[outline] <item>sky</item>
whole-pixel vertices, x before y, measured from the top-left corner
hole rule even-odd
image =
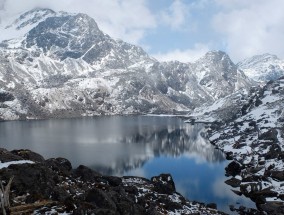
[[[127,42],[140,46],[152,56],[161,61],[176,60],[183,62],[193,62],[211,50],[222,50],[229,54],[232,60],[236,63],[241,60],[259,54],[269,53],[277,55],[279,58],[284,59],[284,0],[0,0],[0,21],[8,17],[25,12],[36,7],[49,8],[56,11],[79,12],[88,14],[96,20],[100,29],[111,36],[117,39],[121,39]]]

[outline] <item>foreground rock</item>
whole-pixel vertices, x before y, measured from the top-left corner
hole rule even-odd
[[[0,149],[0,173],[1,179],[5,185],[12,176],[14,176],[11,189],[10,200],[11,204],[10,213],[15,214],[31,213],[38,214],[107,214],[121,214],[126,215],[153,214],[225,214],[216,210],[216,204],[205,205],[201,203],[191,202],[187,200],[175,190],[175,185],[170,174],[163,174],[153,177],[149,180],[144,178],[136,177],[122,177],[106,176],[92,170],[82,165],[73,170],[71,164],[67,159],[59,158],[45,160],[39,155],[28,150],[8,151],[4,149]]]

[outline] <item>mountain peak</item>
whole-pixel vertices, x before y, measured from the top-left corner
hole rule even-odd
[[[62,12],[54,13],[53,11],[40,9],[24,14],[20,20],[32,20],[41,14],[40,19],[36,19],[19,31],[26,32],[17,39],[11,39],[1,43],[0,60],[1,64],[0,79],[1,88],[11,94],[10,98],[15,98],[14,104],[7,100],[7,108],[0,111],[7,113],[3,118],[8,119],[25,116],[30,117],[69,116],[107,114],[147,113],[170,113],[174,110],[187,111],[206,102],[212,102],[235,91],[240,87],[246,88],[252,84],[246,82],[244,77],[238,75],[237,67],[232,63],[228,55],[221,51],[213,51],[208,53],[196,63],[186,64],[175,62],[161,63],[152,59],[143,49],[125,42],[113,39],[99,30],[96,21],[86,14],[73,14]],[[19,111],[14,113],[14,105],[19,103]]]
[[[227,53],[224,52],[219,50],[213,50],[215,51],[210,51],[205,54],[204,59],[205,59],[216,62],[217,61],[224,61],[224,60],[232,62],[231,61],[231,60]]]
[[[249,66],[256,64],[269,62],[277,60],[279,60],[279,58],[275,55],[270,54],[268,53],[264,53],[266,54],[256,55],[255,56],[242,60],[244,61],[239,62],[238,65],[244,68],[244,67]]]
[[[44,50],[44,52],[50,51],[51,48],[55,49],[54,53],[62,60],[68,57],[77,58],[81,57],[84,53],[94,45],[101,41],[104,34],[99,29],[95,20],[87,15],[79,13],[74,15],[69,14],[65,14],[61,16],[55,16],[49,17],[40,23],[28,33],[26,39],[25,43],[27,48],[32,48],[30,47],[35,46]]]
[[[256,55],[250,58],[248,58],[242,61],[237,64],[239,68],[243,70],[247,76],[255,80],[260,81],[264,81],[275,80],[284,75],[284,61],[279,59],[276,55],[274,55],[266,53],[261,55]]]
[[[53,10],[44,8],[36,8],[24,13],[17,18],[13,23],[5,27],[6,29],[14,27],[18,30],[19,30],[29,25],[35,24],[41,21],[50,16],[52,16],[56,14]]]
[[[250,85],[250,81],[246,80],[246,78],[238,69],[236,65],[232,62],[230,58],[225,52],[221,51],[209,51],[201,58],[192,65],[193,74],[196,76],[198,82],[202,87],[210,92],[212,98],[216,99],[225,96],[228,92],[233,93],[237,89],[241,87],[246,88]]]
[[[209,51],[201,58],[195,63],[202,65],[211,67],[211,65],[217,66],[216,70],[228,71],[231,68],[235,68],[236,66],[231,60],[227,53],[226,53],[222,51]]]
[[[8,17],[2,20],[0,27],[1,34],[0,35],[0,42],[2,41],[14,39],[19,38],[21,38],[26,34],[39,23],[45,20],[45,19],[49,17],[55,16],[58,14],[57,13],[50,9],[42,8],[36,8],[19,15],[17,15],[12,17]]]

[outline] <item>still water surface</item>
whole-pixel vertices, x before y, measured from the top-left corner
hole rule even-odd
[[[229,213],[228,205],[244,205],[250,207],[254,207],[253,203],[249,200],[234,194],[229,186],[224,183],[226,179],[224,169],[228,163],[221,152],[217,150],[206,140],[203,125],[192,125],[186,124],[180,119],[172,117],[142,116],[110,116],[106,117],[100,117],[71,119],[5,122],[0,123],[0,147],[10,150],[17,149],[29,149],[41,154],[46,158],[57,157],[64,157],[70,160],[74,168],[82,164],[106,174],[119,175],[135,175],[150,178],[161,173],[169,173],[173,176],[177,190],[189,199],[210,203],[217,203],[219,209]]]

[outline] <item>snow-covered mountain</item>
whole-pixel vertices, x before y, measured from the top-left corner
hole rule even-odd
[[[158,113],[171,113],[175,111],[190,111],[204,103],[213,102],[217,99],[232,93],[241,88],[247,89],[253,84],[236,65],[232,63],[227,54],[219,51],[209,52],[197,62],[190,64],[176,62],[159,62],[151,57],[141,48],[124,42],[120,40],[115,40],[101,31],[94,20],[85,14],[71,14],[63,12],[58,13],[48,9],[34,9],[23,14],[7,23],[3,22],[1,28],[3,35],[0,39],[5,39],[0,44],[0,119],[15,119],[55,117],[68,117],[84,115],[113,114]]]
[[[266,54],[262,54],[264,55],[257,55],[239,62],[237,65],[247,76],[256,81],[264,81],[275,80],[279,78],[284,75],[284,61],[279,59],[276,55]]]

